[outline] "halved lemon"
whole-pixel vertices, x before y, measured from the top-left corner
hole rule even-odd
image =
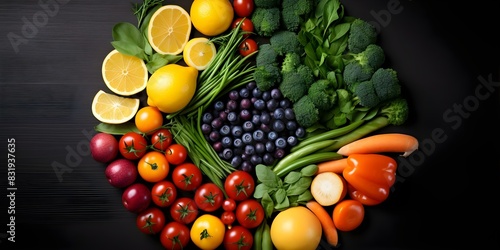
[[[126,96],[134,95],[145,89],[148,81],[148,71],[144,60],[137,57],[124,54],[115,49],[108,53],[108,54],[103,61],[102,68],[102,77],[107,87],[116,94]]]
[[[107,93],[102,90],[99,90],[94,97],[92,104],[92,112],[95,118],[100,121],[104,123],[113,124],[119,124],[124,123],[132,119],[135,115],[139,109],[140,101],[138,98],[134,98],[124,97],[113,94]]]
[[[184,48],[183,53],[183,58],[186,64],[199,70],[203,70],[207,68],[210,63],[212,62],[215,57],[216,53],[216,48],[213,42],[207,38],[203,37],[198,37],[190,39]]]
[[[152,16],[149,22],[147,36],[152,47],[157,53],[164,54],[171,54],[176,55],[181,53],[189,39],[192,27],[191,19],[189,13],[181,6],[169,4],[171,5],[165,5],[159,8]]]

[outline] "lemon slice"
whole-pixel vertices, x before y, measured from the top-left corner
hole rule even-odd
[[[95,118],[100,121],[104,123],[113,124],[119,124],[124,123],[132,119],[138,111],[140,103],[140,99],[136,98],[123,97],[113,94],[107,93],[102,90],[99,90],[94,97],[92,104],[92,112]]]
[[[137,94],[146,88],[148,77],[148,71],[145,62],[141,59],[137,57],[124,54],[121,53],[115,49],[108,53],[108,54],[103,61],[102,68],[102,77],[107,87],[116,94],[126,96]]]
[[[190,40],[188,42],[184,48],[183,54],[183,58],[186,64],[199,70],[203,70],[207,68],[210,63],[212,62],[215,57],[216,53],[216,48],[213,42],[207,38],[203,37],[198,37]]]
[[[157,53],[164,54],[171,54],[176,55],[181,53],[189,39],[192,27],[190,15],[185,9],[177,5],[164,5],[157,10],[151,17],[148,27],[147,37],[152,47]]]

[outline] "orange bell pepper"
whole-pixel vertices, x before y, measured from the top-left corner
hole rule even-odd
[[[351,198],[359,201],[365,205],[376,205],[381,203],[386,200],[390,192],[390,189],[395,182],[397,165],[396,161],[391,157],[379,154],[353,154],[347,157],[347,166],[343,171],[343,176],[347,182],[348,192]]]

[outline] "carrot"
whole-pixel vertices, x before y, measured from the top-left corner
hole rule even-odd
[[[346,166],[347,166],[347,158],[343,158],[341,159],[325,161],[317,164],[317,169],[316,174],[319,174],[325,172],[333,172],[339,174],[341,174]]]
[[[357,153],[372,153],[395,152],[403,152],[403,157],[407,157],[416,150],[418,149],[419,143],[417,139],[411,135],[399,133],[387,133],[385,134],[379,134],[366,137],[357,140],[347,144],[339,148],[337,152],[339,154],[346,156]]]
[[[333,221],[333,219],[324,207],[314,200],[311,200],[306,203],[306,207],[312,211],[316,216],[319,220],[322,227],[322,230],[326,240],[331,246],[336,247],[337,247],[338,243],[338,232]]]

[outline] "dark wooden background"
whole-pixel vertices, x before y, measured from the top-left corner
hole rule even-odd
[[[105,0],[1,0],[0,8],[0,249],[27,249],[28,245],[43,249],[162,249],[157,238],[141,234],[135,226],[135,215],[128,212],[121,206],[121,190],[111,187],[104,178],[104,165],[96,163],[89,154],[88,141],[97,122],[90,111],[92,98],[99,89],[106,89],[101,77],[101,62],[111,49],[111,28],[120,21],[137,22],[131,11],[131,1]],[[373,1],[363,0],[342,1],[348,14],[380,23],[380,43],[386,51],[390,65],[398,71],[412,110],[410,119],[406,125],[396,128],[390,127],[383,130],[406,132],[418,137],[423,148],[419,158],[413,157],[410,168],[397,174],[400,179],[389,199],[381,205],[367,208],[366,220],[361,228],[353,232],[340,234],[341,249],[421,249],[469,247],[476,249],[497,249],[500,244],[498,203],[499,181],[499,128],[497,124],[499,113],[499,68],[498,7],[486,1],[474,1],[463,4],[455,2],[392,0]],[[9,200],[7,196],[7,147],[9,138],[15,138],[16,160],[15,243],[7,241]],[[447,139],[441,142],[432,142],[434,129],[442,129]],[[443,117],[450,111],[460,118],[460,124]],[[164,1],[189,8],[192,1]],[[387,15],[394,4],[399,5],[399,12]],[[482,78],[492,83],[489,88],[482,88]],[[490,95],[482,99],[478,93]]]

